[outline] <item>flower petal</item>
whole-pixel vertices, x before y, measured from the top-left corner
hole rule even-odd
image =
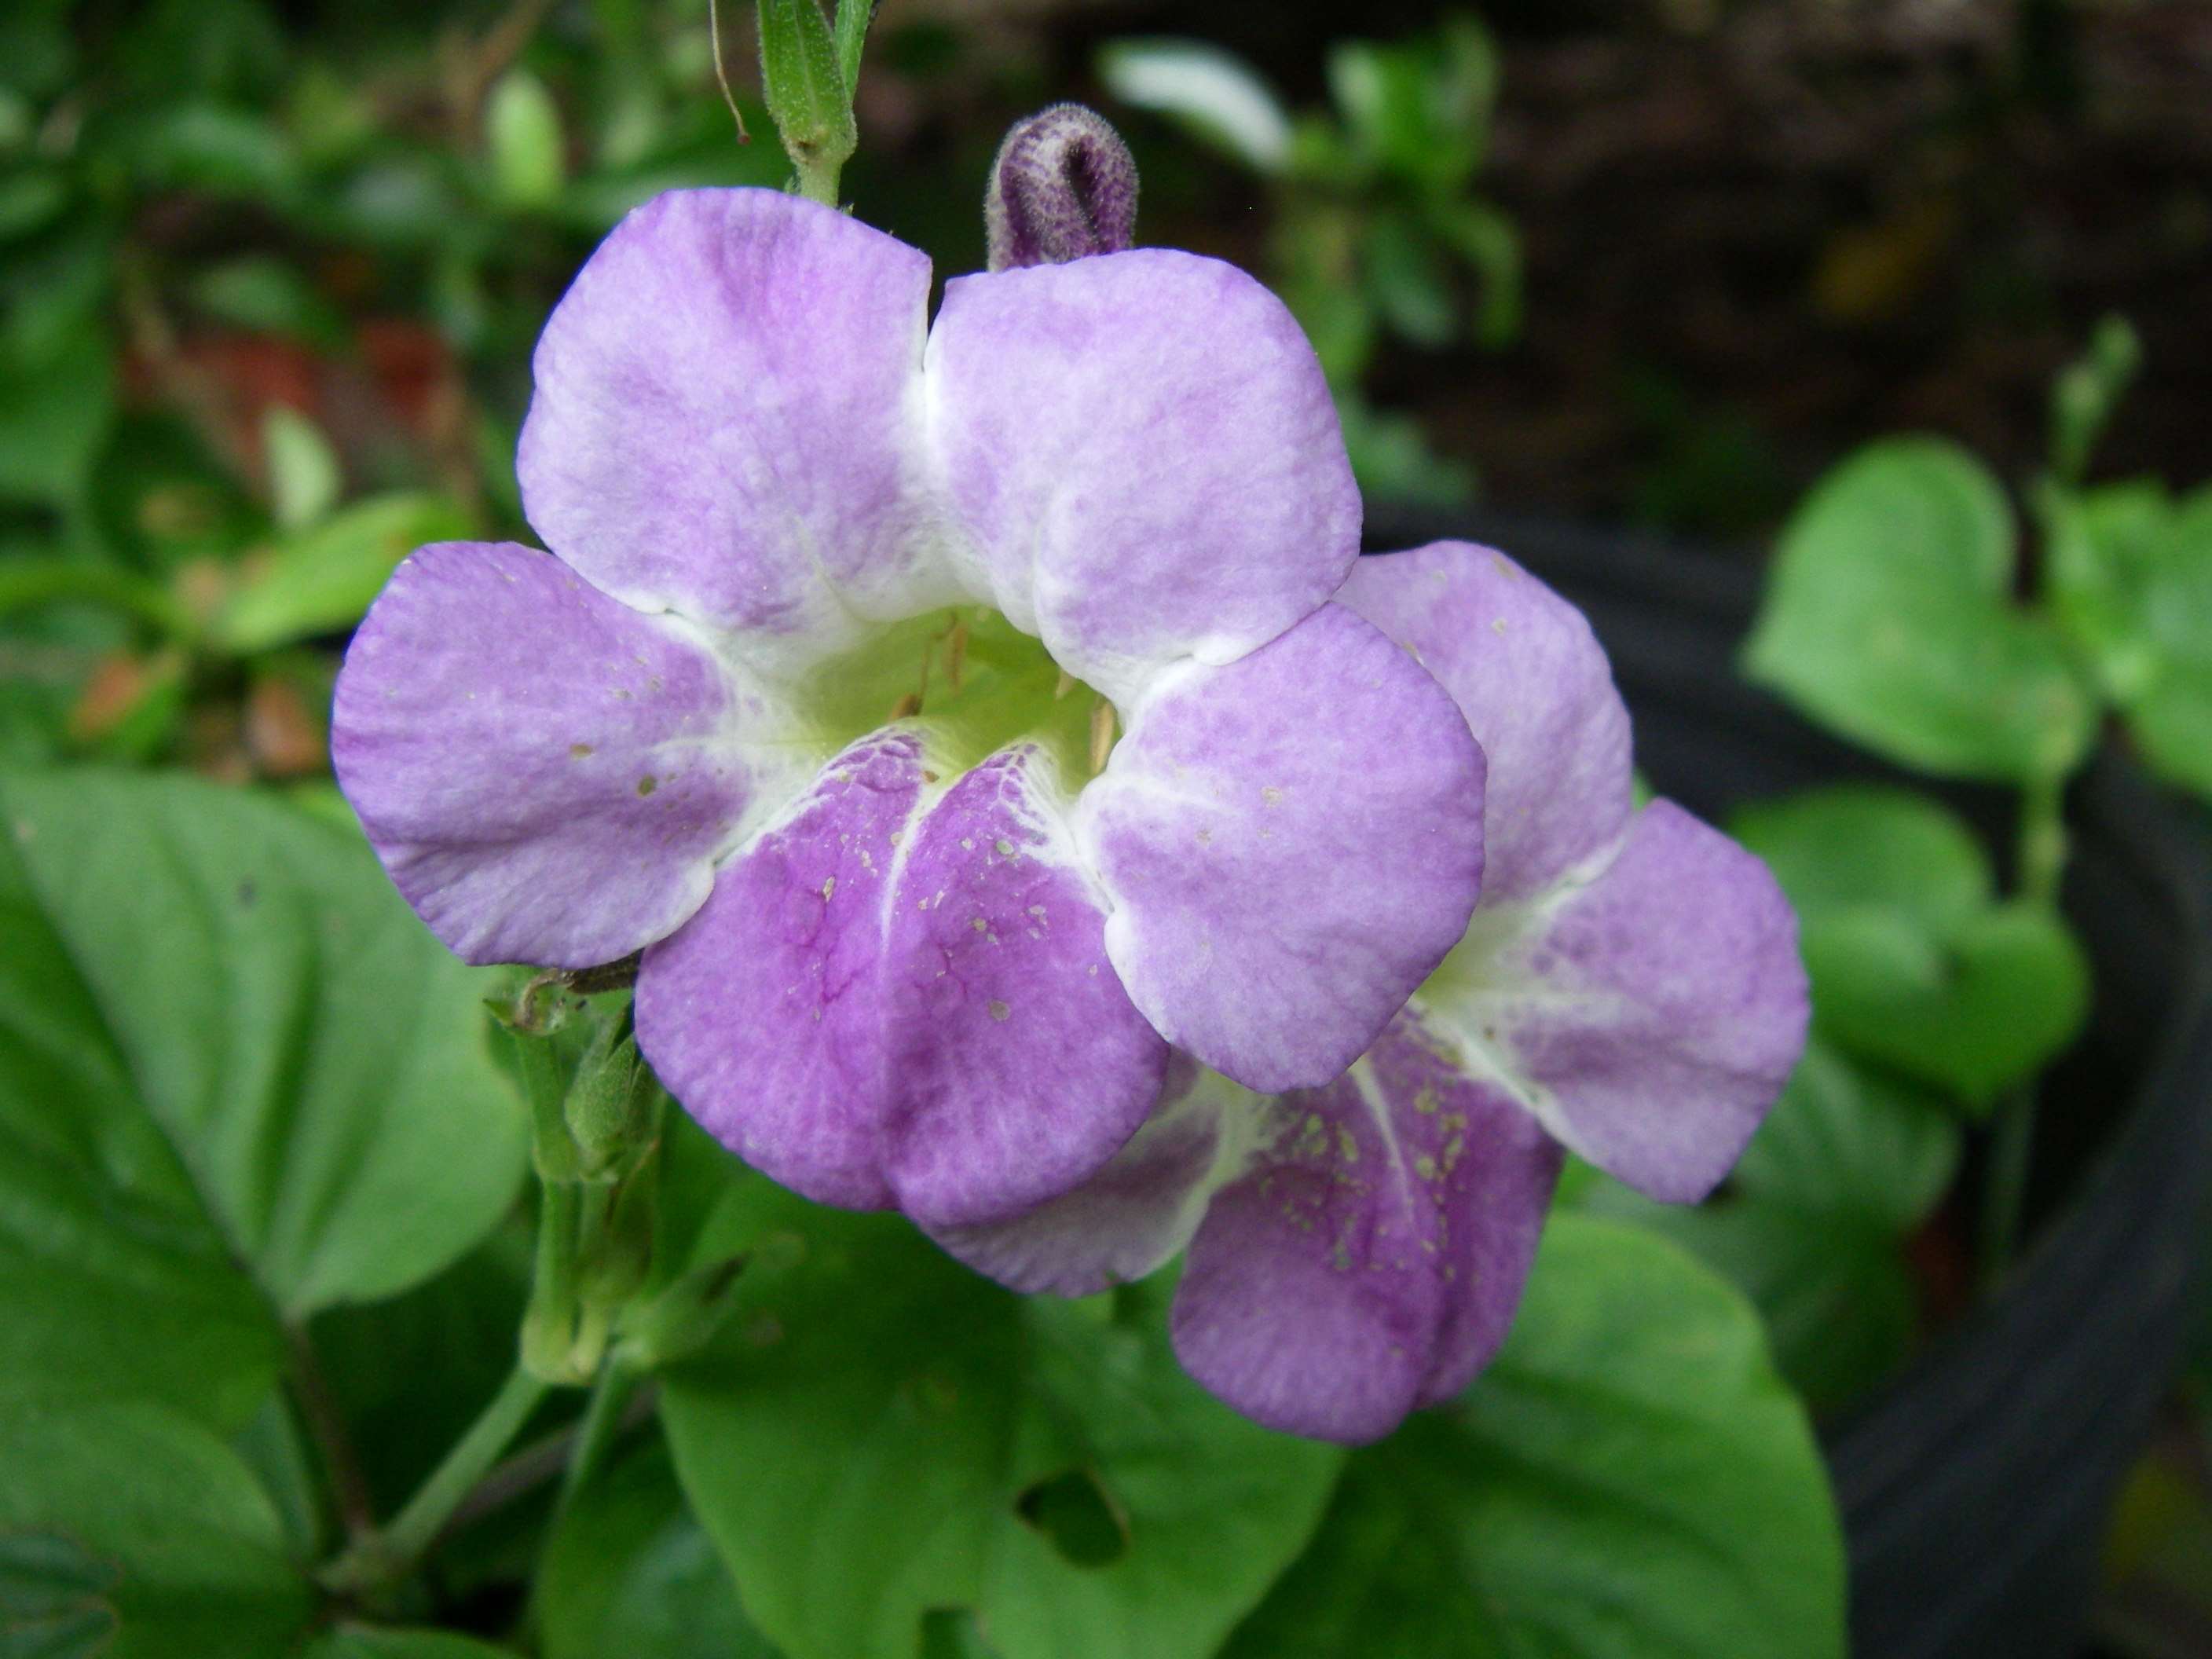
[[[888,1207],[895,1198],[883,1166],[886,1109],[883,1022],[884,939],[901,836],[909,833],[923,793],[921,742],[912,732],[895,730],[861,739],[823,768],[811,792],[718,873],[711,896],[689,925],[647,952],[638,979],[635,1016],[640,1047],[674,1097],[716,1139],[777,1180],[817,1201],[856,1208]]]
[[[558,555],[607,592],[643,609],[672,608],[698,621],[805,641],[806,659],[858,637],[853,614],[894,620],[957,595],[922,523],[920,368],[930,273],[926,256],[845,215],[775,191],[672,191],[634,210],[591,256],[549,319],[533,357],[535,391],[516,460],[527,516]]]
[[[718,1139],[774,1178],[817,1200],[854,1207],[898,1206],[924,1224],[944,1228],[999,1219],[1066,1191],[1103,1165],[1133,1133],[1158,1091],[1168,1051],[1123,994],[1103,951],[1101,912],[1082,878],[1034,750],[1003,750],[927,806],[921,740],[896,729],[861,741],[832,763],[801,806],[723,869],[712,898],[690,925],[647,954],[636,997],[640,1043],[678,1099]]]
[[[1636,817],[1619,855],[1596,878],[1544,903],[1479,961],[1456,957],[1423,997],[1559,1139],[1589,1162],[1659,1200],[1689,1203],[1703,1197],[1725,1176],[1771,1104],[1802,1050],[1809,1007],[1793,912],[1763,862],[1670,802],[1656,800]],[[1480,927],[1468,948],[1483,948]]]
[[[711,656],[671,625],[607,599],[555,559],[519,545],[452,543],[423,547],[401,565],[353,638],[335,693],[331,750],[339,781],[395,883],[442,941],[468,961],[580,968],[617,959],[672,932],[701,905],[713,880],[713,858],[735,831],[757,783],[740,738],[765,716],[738,692]]]
[[[1454,696],[1487,757],[1483,904],[1530,896],[1617,839],[1632,811],[1631,726],[1603,651],[1580,611],[1500,552],[1467,543],[1442,542],[1409,551],[1361,559],[1336,597],[1415,655]]]
[[[1002,1218],[1070,1189],[1103,1166],[1137,1130],[1160,1091],[1170,1051],[1126,995],[1104,950],[1103,910],[1084,875],[1040,750],[1026,746],[1002,752],[964,775],[930,811],[902,868],[890,934],[888,1057],[900,1138],[891,1173],[902,1210],[924,1226]]]
[[[1085,1297],[1152,1273],[1189,1243],[1214,1188],[1236,1174],[1249,1149],[1249,1137],[1267,1108],[1265,1099],[1177,1055],[1159,1102],[1138,1133],[1103,1169],[1074,1190],[1010,1219],[985,1225],[937,1230],[932,1237],[955,1258],[1017,1291]]]
[[[1518,1105],[1457,1075],[1411,1019],[1401,1019],[1363,1065],[1327,1088],[1284,1097],[1281,1135],[1249,1172],[1217,1194],[1191,1246],[1170,1322],[1177,1352],[1194,1378],[1237,1410],[1277,1430],[1357,1443],[1389,1434],[1412,1408],[1455,1394],[1502,1342],[1531,1259],[1561,1158],[1558,1149]]]
[[[1321,1085],[1341,1073],[1369,1043],[1462,933],[1481,882],[1483,757],[1448,696],[1411,658],[1348,611],[1328,605],[1275,641],[1224,668],[1189,665],[1162,678],[1083,799],[1080,830],[1115,908],[1106,927],[1106,946],[1134,1003],[1170,1041],[1243,1085],[1263,1091]]]
[[[950,281],[927,356],[932,419],[957,522],[976,564],[967,583],[1045,644],[1062,666],[1126,705],[1150,667],[1188,653],[1212,665],[1231,661],[1281,633],[1334,592],[1357,554],[1361,509],[1328,392],[1313,351],[1283,305],[1249,276],[1221,262],[1175,251],[1143,249]]]

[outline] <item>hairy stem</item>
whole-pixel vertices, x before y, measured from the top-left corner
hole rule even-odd
[[[396,1580],[410,1570],[465,1499],[492,1467],[547,1392],[549,1385],[519,1364],[498,1394],[390,1525],[349,1547],[318,1576],[325,1588],[338,1593],[356,1592]]]

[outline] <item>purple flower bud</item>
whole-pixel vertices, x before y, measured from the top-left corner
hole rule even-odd
[[[1084,106],[1065,101],[1018,123],[1009,131],[994,162],[985,203],[990,270],[1064,263],[1089,256],[1124,251],[1133,245],[1139,180],[1133,157],[1107,120]]]

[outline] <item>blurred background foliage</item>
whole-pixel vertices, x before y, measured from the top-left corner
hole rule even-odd
[[[1276,286],[1321,350],[1370,496],[1635,523],[1762,550],[1815,479],[1879,433],[1934,432],[1954,447],[1887,453],[2019,510],[2021,591],[2045,592],[2086,710],[2120,708],[2159,769],[2202,791],[2212,656],[2197,629],[2212,604],[2160,601],[2160,570],[2212,570],[2207,497],[2166,492],[2212,476],[2212,6],[2203,0],[1498,0],[1481,9],[1386,0],[1353,9],[1306,0],[884,0],[859,85],[860,148],[843,184],[859,216],[928,250],[943,276],[980,266],[984,171],[1008,120],[1060,96],[1093,102],[1125,131],[1144,174],[1140,238],[1230,258]],[[759,102],[749,6],[725,7],[722,52],[751,143],[720,100],[706,0],[13,0],[0,14],[0,763],[79,758],[185,765],[226,782],[264,781],[343,818],[328,774],[326,701],[344,636],[398,559],[423,540],[527,534],[511,465],[537,331],[579,262],[628,208],[674,185],[781,184],[789,171]],[[1720,1204],[1655,1219],[1738,1281],[1762,1307],[1790,1378],[1820,1405],[1856,1397],[1969,1295],[1941,1209],[1966,1136],[2079,1023],[2079,968],[2008,896],[1974,836],[1917,797],[1844,793],[1765,810],[1734,827],[1779,868],[1805,916],[1821,1017],[1815,1052]],[[2212,1470],[2194,1394],[2185,1394],[2115,1532],[2107,1632],[2135,1654],[2212,1651]],[[335,1349],[497,1352],[520,1272],[510,1238],[474,1262],[481,1293],[327,1316]],[[1998,941],[2037,984],[2029,1020],[1965,1006],[1924,1045],[1881,1005],[1883,971]],[[393,1501],[463,1419],[367,1364],[343,1365]],[[702,1543],[671,1521],[665,1472],[638,1468],[634,1522],[678,1577]],[[497,1528],[452,1565],[456,1597],[503,1572]]]

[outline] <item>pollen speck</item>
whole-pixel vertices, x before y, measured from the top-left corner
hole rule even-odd
[[[640,779],[636,786],[636,792],[640,798],[650,797],[659,787],[658,779],[649,775]]]
[[[590,757],[594,751],[591,745],[581,743],[570,744],[569,752],[572,757],[579,760]]]
[[[833,896],[836,885],[836,877],[832,875],[826,878],[821,890],[823,897],[826,903]]]
[[[1506,635],[1508,629],[1508,625],[1504,617],[1494,618],[1491,625],[1493,632],[1501,636]]]
[[[1000,839],[994,842],[994,851],[1002,858],[1012,858],[1016,853],[1013,844],[1007,839]]]
[[[1283,797],[1283,792],[1279,788],[1272,786],[1264,787],[1261,793],[1264,804],[1271,806],[1279,804]]]
[[[987,1006],[987,1010],[992,1018],[1000,1021],[1004,1021],[1008,1018],[1011,1011],[1008,1004],[1002,1000],[992,1000]]]
[[[979,933],[988,931],[988,920],[981,915],[971,919],[971,927]]]

